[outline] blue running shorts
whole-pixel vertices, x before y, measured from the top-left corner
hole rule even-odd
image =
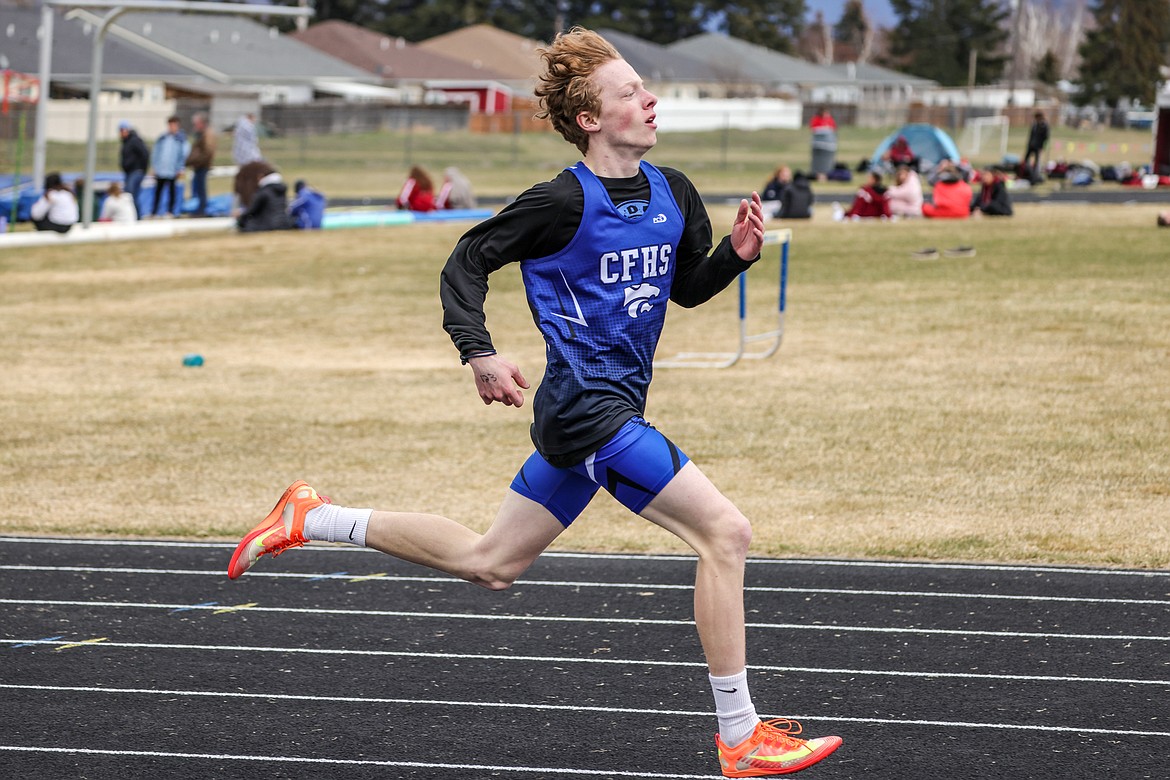
[[[626,422],[608,442],[582,462],[567,468],[555,468],[535,451],[522,466],[510,485],[512,490],[544,506],[567,528],[588,504],[599,487],[603,487],[622,504],[635,513],[640,513],[690,459],[660,432],[639,416]]]

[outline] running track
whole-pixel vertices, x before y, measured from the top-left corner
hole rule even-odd
[[[546,554],[511,591],[495,595],[368,551],[326,547],[291,551],[231,583],[224,572],[231,544],[0,538],[0,778],[504,778],[716,778],[710,694],[691,620],[692,558]],[[1170,572],[834,561],[754,560],[748,566],[749,653],[753,694],[763,714],[797,716],[810,734],[842,734],[846,745],[800,777],[960,780],[967,778],[1170,778]]]

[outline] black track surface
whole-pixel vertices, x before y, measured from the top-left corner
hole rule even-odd
[[[718,778],[710,690],[690,615],[694,560],[678,557],[545,555],[511,591],[493,594],[365,550],[313,547],[264,560],[239,582],[225,576],[231,545],[0,538],[0,778],[506,778]],[[1170,572],[759,559],[748,564],[750,686],[762,715],[799,717],[808,735],[841,734],[845,746],[800,777],[928,780],[976,778],[1170,778]]]

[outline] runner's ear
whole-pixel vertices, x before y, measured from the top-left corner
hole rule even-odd
[[[599,128],[599,123],[597,117],[586,111],[578,112],[576,119],[578,125],[586,132],[596,132]]]

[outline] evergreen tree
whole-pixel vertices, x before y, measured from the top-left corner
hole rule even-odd
[[[993,0],[891,0],[891,6],[899,20],[890,34],[888,64],[912,74],[937,81],[944,86],[962,86],[967,85],[972,51],[976,58],[976,84],[987,84],[999,80],[1007,60],[1003,50],[1009,36],[1006,23],[1010,14],[1008,9]]]
[[[740,39],[782,52],[792,52],[802,31],[805,12],[805,0],[733,0],[727,3],[706,2],[707,18],[721,21],[717,29]]]
[[[1052,50],[1048,50],[1036,64],[1035,77],[1037,81],[1050,86],[1055,86],[1060,79],[1060,73],[1059,62],[1055,54]]]
[[[1079,50],[1082,60],[1080,68],[1080,88],[1075,101],[1083,105],[1101,102],[1115,108],[1123,98],[1149,104],[1153,102],[1159,77],[1159,66],[1167,63],[1167,52],[1170,47],[1170,4],[1162,0],[1097,0],[1090,10],[1095,20],[1094,29],[1089,30]]]
[[[806,0],[733,0],[729,3],[716,0],[500,0],[315,0],[316,14],[311,23],[336,19],[416,42],[471,25],[484,23],[530,38],[549,42],[558,30],[580,25],[596,29],[611,28],[664,45],[714,29],[779,51],[790,51],[803,28]],[[296,5],[299,0],[271,0],[278,5]]]
[[[566,16],[566,27],[577,24],[593,29],[613,29],[664,45],[705,32],[705,23],[708,13],[702,4],[691,0],[646,0],[636,3],[607,1],[580,3],[580,10],[570,7]]]
[[[871,28],[870,20],[866,14],[861,0],[848,0],[843,9],[841,17],[833,28],[833,37],[835,41],[848,44],[855,48],[860,49]]]

